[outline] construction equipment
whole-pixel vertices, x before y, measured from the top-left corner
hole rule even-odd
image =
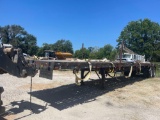
[[[50,59],[55,60],[64,60],[68,58],[71,58],[73,55],[71,53],[67,52],[56,52],[52,50],[45,50],[45,58],[42,59],[45,59],[52,60]]]
[[[35,74],[36,69],[31,65],[26,62],[26,60],[25,60],[23,55],[21,49],[17,48],[19,49],[14,49],[13,47],[7,48],[9,47],[2,46],[0,49],[0,67],[1,71],[3,71],[15,76],[20,77],[34,76]]]
[[[32,77],[36,74],[36,70],[34,66],[32,64],[28,64],[25,60],[23,55],[21,51],[21,49],[15,49],[11,46],[13,45],[5,44],[1,44],[0,47],[0,74],[7,73],[11,74],[11,75],[19,77],[23,77],[32,76]],[[5,111],[4,107],[1,106],[2,105],[1,94],[4,90],[2,86],[1,85],[0,90],[0,113],[3,113]]]

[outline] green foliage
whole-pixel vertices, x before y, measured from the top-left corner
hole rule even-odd
[[[37,43],[36,37],[26,32],[21,26],[17,25],[6,25],[8,26],[0,27],[0,40],[2,43],[11,44],[15,47],[18,48],[18,47],[22,49],[23,52],[29,54],[29,55],[33,55],[44,56],[45,49],[46,50],[50,50],[57,51],[68,52],[73,53],[73,49],[72,44],[70,41],[71,40],[63,40],[65,39],[57,40],[55,43],[51,44],[43,43],[42,47],[39,47],[36,45]],[[84,48],[76,51],[75,52],[74,57],[82,59],[99,59],[106,58],[112,60],[114,60],[116,52],[116,50],[110,45],[108,44],[101,48],[95,47]]]
[[[107,58],[107,59],[111,60],[115,60],[115,57],[117,52],[115,52],[117,51],[113,48],[114,47],[109,44],[106,45],[98,50],[97,55],[97,59]]]
[[[72,44],[69,40],[65,40],[61,39],[62,40],[59,40],[55,43],[52,45],[52,49],[56,51],[68,52],[73,53],[73,49]]]
[[[112,49],[112,53],[111,51],[109,59],[113,61],[113,60],[117,59],[117,50],[116,49]]]
[[[29,55],[33,55],[36,54],[37,51],[33,51],[38,49],[37,45],[36,47],[36,37],[32,36],[34,35],[28,34],[27,33],[26,37],[23,38],[22,41],[21,40],[18,47],[22,49],[23,52],[29,54]]]
[[[22,49],[23,52],[28,54],[32,55],[36,53],[36,51],[32,51],[34,50],[32,49],[37,50],[36,41],[37,41],[35,36],[32,35],[27,33],[21,26],[17,25],[6,25],[8,26],[0,27],[0,39],[2,43],[11,44],[15,47],[18,48],[18,47]]]
[[[58,40],[56,43],[52,44],[43,43],[42,47],[39,48],[37,54],[39,56],[44,56],[45,49],[46,50],[50,50],[57,51],[66,52],[73,53],[73,49],[72,44],[69,40]]]
[[[43,57],[44,57],[45,53],[45,50],[52,50],[53,46],[52,44],[43,43],[42,47],[39,47],[38,52],[37,50],[37,55]]]
[[[124,28],[119,37],[117,40],[119,46],[121,43],[123,39],[124,42],[126,47],[127,47],[133,51],[139,54],[147,56],[146,57],[146,59],[154,61],[156,61],[160,59],[159,53],[160,47],[160,25],[157,23],[153,22],[148,19],[144,19],[144,20],[133,21],[131,22]]]
[[[89,57],[89,50],[85,48],[78,50],[76,50],[74,56],[75,58],[84,59],[88,59]]]
[[[92,48],[94,47],[90,47],[87,49],[85,48],[78,50],[75,51],[74,57],[81,59],[83,58],[88,59],[88,58],[91,59],[101,59],[106,58],[110,60],[115,60],[115,57],[117,53],[117,50],[113,48],[114,47],[109,44],[108,44],[106,45],[105,46],[101,48],[96,47]]]
[[[55,43],[51,44],[43,43],[42,47],[39,47],[36,45],[37,43],[36,37],[26,32],[21,26],[17,25],[8,25],[4,27],[0,27],[0,40],[2,43],[11,44],[15,47],[18,48],[18,47],[22,49],[23,52],[29,54],[29,55],[33,55],[44,56],[45,49],[46,50],[50,50],[57,51],[68,52],[73,53],[73,49],[72,44],[70,41],[71,40],[63,40],[65,39],[57,40]],[[95,47],[84,48],[75,51],[74,57],[82,59],[99,59],[106,58],[112,60],[114,60],[117,52],[116,51],[111,45],[108,44],[101,48]],[[156,55],[158,52],[157,50]]]
[[[28,33],[24,30],[25,29],[20,26],[16,25],[10,25],[12,26],[8,25],[7,26],[1,27],[0,30],[1,42],[9,44],[11,44],[16,47],[20,47],[19,46],[23,40],[23,38],[25,38],[27,34]]]
[[[97,47],[89,47],[88,49],[90,53],[89,54],[89,58],[92,59],[97,59],[98,58],[97,54],[99,50],[99,48]]]

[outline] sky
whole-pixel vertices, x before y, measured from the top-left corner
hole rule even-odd
[[[19,25],[25,29],[28,33],[34,35],[37,39],[37,44],[40,48],[43,43],[53,44],[58,40],[62,39],[71,41],[73,46],[74,51],[79,49],[82,47],[82,43],[84,43],[84,47],[88,48],[89,47],[102,47],[107,44],[109,44],[116,48],[117,43],[116,41],[120,35],[121,32],[124,28],[129,22],[147,18],[152,21],[160,24],[160,0],[0,0],[0,26],[3,27],[7,25]]]

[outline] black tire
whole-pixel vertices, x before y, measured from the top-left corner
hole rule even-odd
[[[136,71],[132,71],[131,77],[135,77],[136,75]],[[125,71],[124,74],[124,76],[129,76],[129,72],[127,71]]]
[[[148,78],[152,77],[152,69],[146,69],[145,71],[144,69],[143,76],[146,78]]]
[[[152,77],[155,77],[156,75],[156,69],[154,68],[152,68]]]
[[[127,72],[126,70],[124,73],[124,76],[128,76],[129,74],[128,70]]]
[[[0,102],[0,106],[3,105],[3,101],[1,99]]]
[[[131,77],[135,77],[136,75],[136,71],[132,71]]]
[[[151,67],[149,70],[149,74],[148,78],[150,78],[154,75],[153,74]]]

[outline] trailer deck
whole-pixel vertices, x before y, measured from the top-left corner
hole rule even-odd
[[[106,61],[93,61],[95,60],[82,61],[56,60],[36,60],[35,62],[36,68],[40,70],[40,75],[38,76],[50,79],[52,79],[54,69],[55,70],[61,70],[65,69],[73,70],[73,72],[75,75],[76,83],[80,85],[82,85],[84,84],[84,80],[89,79],[89,75],[91,71],[95,71],[101,82],[101,86],[103,89],[105,82],[106,76],[108,76],[115,77],[115,76],[117,72],[121,72],[125,77],[130,77],[134,76],[138,74],[143,74],[145,78],[146,77],[154,77],[155,75],[155,69],[156,69],[154,64],[149,62],[131,62],[113,61],[114,62]],[[78,77],[77,74],[80,70],[82,76]],[[110,73],[111,73],[115,74],[111,76]],[[87,73],[84,72],[87,71]]]

